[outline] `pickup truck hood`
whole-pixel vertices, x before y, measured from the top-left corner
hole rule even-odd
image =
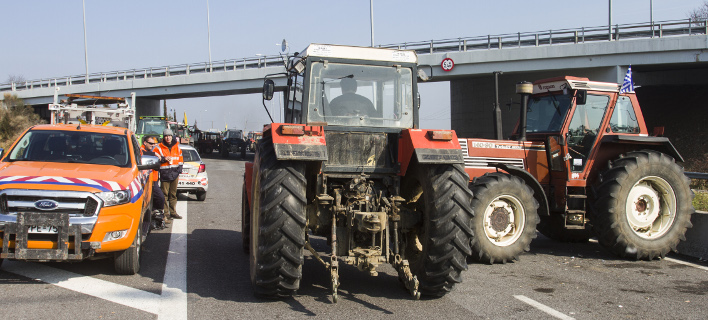
[[[131,172],[131,168],[123,168],[105,165],[78,164],[72,163],[28,162],[5,162],[0,165],[0,188],[7,184],[31,184],[74,185],[93,188],[97,191],[108,191],[123,190],[127,188],[135,178]]]

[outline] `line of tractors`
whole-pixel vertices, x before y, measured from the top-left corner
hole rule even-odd
[[[662,258],[676,247],[691,224],[693,194],[679,164],[682,157],[667,138],[649,135],[635,93],[620,93],[620,85],[567,76],[517,84],[521,105],[520,119],[510,139],[459,139],[454,131],[419,129],[419,106],[418,82],[430,77],[419,68],[415,51],[314,44],[286,60],[286,72],[265,77],[263,100],[271,100],[276,89],[284,93],[284,122],[265,125],[253,162],[246,163],[242,199],[243,250],[249,254],[251,279],[255,295],[271,298],[292,296],[299,289],[306,251],[329,272],[333,302],[338,301],[339,265],[348,264],[375,277],[382,263],[392,265],[413,298],[443,296],[461,281],[469,262],[505,263],[528,251],[537,231],[557,241],[582,242],[596,236],[601,245],[622,258],[644,260]]]

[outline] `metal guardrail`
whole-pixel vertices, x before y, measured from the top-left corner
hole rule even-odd
[[[668,36],[683,36],[699,34],[708,34],[708,20],[699,20],[684,19],[680,20],[663,21],[633,24],[620,24],[609,26],[586,27],[570,29],[548,30],[542,31],[480,36],[417,42],[408,42],[393,44],[381,45],[377,47],[414,50],[419,54],[428,54],[448,52],[462,52],[476,50],[484,50],[514,48],[564,44],[573,44],[602,41],[616,41],[640,38],[660,38]]]
[[[252,69],[271,66],[283,65],[284,57],[277,54],[277,56],[265,56],[217,61],[175,65],[116,71],[95,73],[60,77],[31,80],[18,83],[13,82],[9,83],[0,84],[0,91],[15,91],[58,86],[66,86],[90,83],[131,80],[164,77],[204,73],[224,72],[245,69]]]
[[[693,179],[697,179],[708,180],[708,173],[692,172],[684,172],[685,175],[689,178]]]
[[[668,36],[688,36],[698,34],[708,34],[708,20],[698,21],[687,19],[633,24],[619,24],[611,26],[586,27],[571,29],[564,29],[470,37],[381,45],[377,47],[415,50],[419,54],[428,54],[448,52],[462,52],[474,50],[488,50],[566,44],[572,44],[601,41],[617,41],[640,38],[660,38]],[[56,86],[151,78],[200,73],[222,72],[265,67],[275,65],[283,65],[283,56],[278,55],[207,62],[96,73],[33,80],[0,84],[0,91],[14,91]]]

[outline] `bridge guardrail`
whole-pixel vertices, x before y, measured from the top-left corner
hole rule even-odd
[[[414,49],[418,54],[428,54],[448,52],[513,48],[599,41],[619,41],[627,39],[673,36],[688,36],[698,34],[708,34],[708,20],[699,20],[684,19],[676,20],[629,24],[618,24],[611,26],[603,26],[539,31],[469,37],[379,45],[380,48]],[[55,86],[127,80],[199,73],[216,72],[265,67],[269,65],[283,65],[283,56],[277,55],[208,62],[106,72],[49,78],[0,84],[0,91],[14,91]]]
[[[415,50],[418,54],[427,54],[447,52],[460,52],[483,49],[495,49],[514,48],[571,43],[582,43],[594,41],[616,41],[637,38],[658,38],[669,36],[703,34],[708,34],[707,20],[699,20],[684,19],[680,20],[663,21],[633,24],[618,24],[611,26],[586,27],[569,29],[550,30],[504,34],[436,40],[381,45],[377,47]]]
[[[66,86],[80,84],[140,79],[190,74],[232,71],[242,69],[249,69],[280,65],[283,65],[283,56],[278,55],[276,56],[265,56],[234,59],[186,64],[115,71],[86,74],[30,80],[19,83],[14,82],[10,83],[0,84],[0,91],[14,91],[56,86]]]

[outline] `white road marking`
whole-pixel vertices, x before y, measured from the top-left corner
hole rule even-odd
[[[151,313],[157,313],[160,296],[156,294],[136,289],[111,282],[94,278],[55,268],[39,263],[33,263],[13,261],[5,261],[2,268],[3,270],[71,290]]]
[[[161,295],[156,294],[107,281],[98,279],[51,267],[38,263],[11,261],[4,261],[2,270],[47,283],[80,293],[90,295],[108,301],[158,315],[159,319],[187,319],[187,201],[178,201],[177,210],[184,219],[173,219],[172,230]]]
[[[187,319],[187,222],[188,214],[186,201],[178,201],[176,209],[183,219],[172,219],[172,230],[162,287],[162,299],[159,310],[158,319]]]
[[[568,320],[573,320],[575,319],[562,313],[549,307],[527,297],[522,295],[514,295],[514,299],[515,298],[536,308],[539,310],[559,319]]]
[[[708,271],[708,267],[692,263],[676,259],[666,257],[666,258],[663,259],[669,261],[676,263],[685,265]]]

